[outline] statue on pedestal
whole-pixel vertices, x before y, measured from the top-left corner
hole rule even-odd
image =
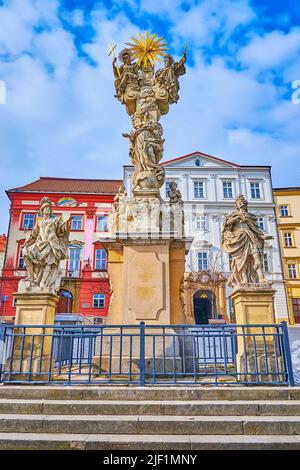
[[[222,244],[223,250],[231,255],[231,268],[232,272],[227,285],[237,288],[244,286],[270,286],[270,282],[265,279],[263,268],[263,253],[265,240],[271,239],[274,237],[265,234],[261,231],[258,225],[256,216],[248,212],[248,203],[243,195],[239,195],[235,202],[236,210],[225,216],[222,233]]]
[[[145,39],[140,33],[137,38],[132,37],[132,43],[128,43],[129,48],[124,49],[119,56],[122,63],[119,67],[115,56],[113,60],[113,71],[115,79],[116,96],[121,103],[125,105],[127,111],[131,118],[133,129],[128,133],[123,133],[123,136],[129,139],[129,155],[134,168],[134,172],[132,180],[133,197],[128,202],[129,210],[125,212],[132,219],[135,213],[141,214],[141,207],[147,206],[147,214],[153,213],[152,206],[154,202],[155,214],[157,210],[156,198],[162,204],[159,191],[165,180],[165,169],[160,165],[163,155],[163,128],[159,122],[161,115],[168,113],[170,104],[177,103],[179,98],[179,76],[185,74],[186,49],[179,62],[175,62],[173,58],[165,53],[167,47],[162,38],[157,38],[146,33]],[[164,66],[155,73],[154,62],[165,56]],[[110,53],[115,51],[113,46]],[[146,205],[145,198],[149,198]]]
[[[62,275],[59,265],[61,261],[68,257],[69,234],[69,220],[65,221],[60,218],[52,216],[52,202],[45,196],[41,201],[40,211],[42,218],[37,222],[32,230],[27,237],[23,249],[23,255],[28,275],[25,279],[20,281],[18,292],[49,292],[53,293],[57,292],[60,286]]]

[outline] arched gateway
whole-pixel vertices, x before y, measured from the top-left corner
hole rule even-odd
[[[187,325],[188,324],[207,324],[214,319],[222,319],[227,320],[225,286],[226,279],[221,273],[216,281],[212,283],[211,275],[208,271],[202,271],[198,272],[186,272],[181,284],[180,292],[181,302]]]

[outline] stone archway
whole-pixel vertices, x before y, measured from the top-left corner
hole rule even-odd
[[[199,291],[210,292],[211,298],[214,298],[216,308],[215,309],[218,315],[222,315],[222,318],[227,319],[225,287],[226,279],[223,274],[219,273],[218,279],[212,279],[212,274],[208,271],[202,271],[198,272],[186,272],[181,283],[180,292],[181,303],[187,324],[195,324],[194,303],[194,294]],[[215,293],[212,292],[213,289]],[[212,290],[213,283],[214,285]]]
[[[72,293],[68,290],[64,289],[60,289],[58,293],[59,297],[59,300],[56,308],[56,312],[57,314],[68,313],[72,313],[73,309],[73,297]]]
[[[214,309],[215,299],[215,295],[209,290],[202,289],[195,292],[193,296],[193,304],[194,320],[195,324],[201,325],[208,324],[210,319],[212,319],[214,314],[215,308]]]

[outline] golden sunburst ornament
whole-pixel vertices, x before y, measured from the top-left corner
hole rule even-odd
[[[145,69],[148,63],[152,66],[154,66],[155,61],[161,62],[161,57],[165,56],[168,49],[167,47],[167,43],[165,43],[163,37],[157,37],[157,33],[150,36],[149,32],[146,32],[145,39],[140,32],[138,34],[138,38],[132,36],[131,39],[134,43],[125,43],[129,46],[132,53],[132,58],[138,60],[138,64],[142,64]]]

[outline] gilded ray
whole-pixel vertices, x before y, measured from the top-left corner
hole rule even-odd
[[[162,57],[165,56],[167,51],[168,51],[167,44],[162,37],[157,37],[157,34],[153,34],[151,37],[149,32],[146,33],[144,38],[141,33],[138,33],[137,37],[131,36],[131,41],[133,42],[127,43],[131,51],[133,59],[138,61],[138,64],[142,64],[144,68],[149,64],[152,66],[154,66],[155,61],[160,62]]]

